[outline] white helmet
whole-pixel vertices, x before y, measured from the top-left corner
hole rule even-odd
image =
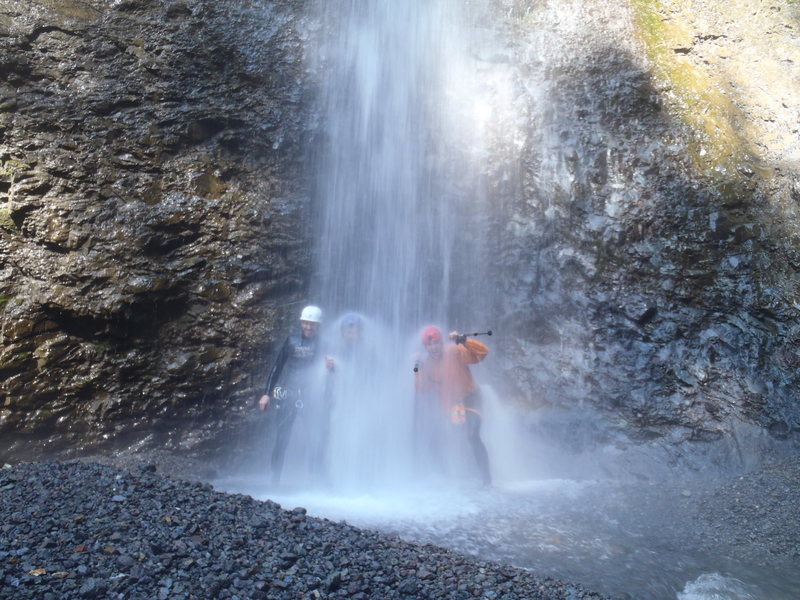
[[[317,323],[322,323],[322,312],[320,308],[316,306],[311,305],[305,307],[302,311],[300,317],[300,321],[305,321]]]

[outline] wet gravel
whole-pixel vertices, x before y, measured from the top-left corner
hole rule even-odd
[[[757,564],[767,566],[779,561],[795,565],[800,569],[800,458],[793,458],[765,465],[757,470],[734,477],[711,490],[701,494],[696,503],[692,518],[693,532],[698,546]]]
[[[429,545],[405,542],[396,536],[361,530],[350,525],[309,517],[303,509],[216,491],[203,480],[215,474],[203,463],[170,455],[147,456],[148,463],[136,455],[93,458],[89,461],[24,463],[0,469],[0,598],[159,598],[287,598],[420,599],[424,598],[551,599],[597,599],[605,597],[576,585]],[[727,556],[745,563],[792,569],[800,566],[800,457],[765,465],[751,472],[693,485],[687,481],[660,486],[652,483],[635,490],[623,486],[606,500],[612,507],[595,506],[596,511],[611,513],[627,497],[633,498],[625,512],[631,527],[639,510],[650,521],[654,510],[680,515],[667,543],[716,556]]]
[[[409,543],[391,535],[362,530],[349,525],[308,516],[302,507],[282,507],[275,503],[214,491],[209,484],[161,475],[152,463],[125,467],[83,462],[36,462],[0,468],[0,598],[54,600],[63,598],[142,599],[184,599],[195,598],[264,599],[347,598],[355,600],[378,599],[555,599],[574,600],[604,598],[577,585],[539,577],[529,571],[480,560],[430,545]]]

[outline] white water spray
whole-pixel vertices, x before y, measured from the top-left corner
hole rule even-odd
[[[413,460],[413,368],[420,327],[432,322],[446,329],[494,329],[488,297],[507,287],[501,279],[486,277],[482,218],[488,209],[482,179],[488,159],[499,160],[495,149],[489,150],[483,135],[493,129],[509,151],[535,148],[542,156],[533,175],[537,189],[567,194],[573,178],[563,146],[575,143],[561,134],[570,130],[548,101],[547,71],[552,64],[570,63],[565,53],[583,46],[565,43],[577,32],[590,31],[600,5],[582,0],[539,4],[541,24],[525,43],[535,71],[524,83],[525,91],[515,90],[502,60],[495,60],[490,22],[480,31],[474,11],[484,2],[447,0],[376,2],[321,0],[318,18],[324,25],[312,70],[321,75],[319,112],[322,125],[315,158],[318,240],[313,298],[326,309],[325,350],[337,361],[334,376],[318,372],[320,389],[329,381],[333,400],[327,449],[329,481],[321,490],[305,466],[316,426],[314,412],[306,411],[298,420],[284,471],[286,486],[262,489],[259,481],[220,482],[224,488],[278,501],[286,507],[304,505],[311,514],[395,532],[407,537],[534,569],[538,573],[588,583],[611,592],[663,599],[766,599],[795,597],[791,593],[761,594],[725,576],[707,576],[726,565],[688,555],[684,546],[669,543],[672,525],[664,512],[625,500],[627,488],[593,479],[599,471],[592,462],[580,481],[569,479],[563,463],[569,461],[543,442],[535,451],[518,443],[519,415],[510,415],[487,383],[504,332],[489,338],[490,355],[472,371],[484,390],[484,435],[497,487],[489,492],[471,492],[463,463],[444,479],[425,478]],[[342,345],[339,316],[353,310],[364,316],[363,339],[357,351]],[[583,353],[567,333],[558,350],[559,356]],[[522,219],[502,226],[535,234],[535,224]],[[545,194],[531,211],[554,211]],[[744,581],[767,581],[761,573],[736,574]],[[514,106],[525,105],[530,112],[515,119]],[[525,355],[534,366],[538,356],[532,351]],[[606,18],[607,22],[624,25],[624,19]],[[626,5],[612,1],[603,10]],[[512,298],[510,304],[522,305],[524,298]],[[543,476],[531,481],[531,471]]]
[[[336,360],[341,365],[332,376],[334,392],[328,467],[333,486],[348,489],[371,489],[419,481],[419,465],[413,464],[413,354],[419,350],[418,332],[429,323],[439,324],[445,332],[457,328],[453,295],[460,294],[461,305],[471,306],[475,312],[459,317],[474,319],[467,327],[484,326],[486,302],[478,287],[464,284],[471,278],[482,279],[482,235],[468,227],[468,216],[483,211],[481,132],[491,107],[478,93],[476,64],[470,50],[465,3],[448,0],[363,3],[328,0],[319,7],[324,25],[314,70],[325,75],[320,88],[320,107],[324,133],[318,145],[316,199],[320,215],[315,294],[331,316],[354,310],[366,315],[361,349],[349,357]],[[336,321],[324,333],[335,355],[340,332]]]

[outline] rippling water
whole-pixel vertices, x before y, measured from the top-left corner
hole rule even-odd
[[[269,491],[250,480],[232,480],[216,482],[224,490],[248,493],[262,499],[271,498],[286,508],[305,506],[312,515],[346,522],[361,527],[397,533],[406,540],[433,543],[486,559],[495,560],[572,582],[614,597],[659,600],[796,600],[800,586],[800,576],[797,571],[743,564],[722,556],[709,556],[692,547],[687,531],[688,517],[672,502],[686,486],[656,486],[643,498],[641,487],[605,481],[546,480],[504,482],[487,491],[465,482],[458,485],[444,481],[435,487],[344,495],[333,492],[285,490]]]

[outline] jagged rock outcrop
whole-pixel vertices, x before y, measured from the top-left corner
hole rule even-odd
[[[483,66],[479,77],[492,104],[485,181],[493,215],[476,224],[486,236],[489,283],[506,394],[527,405],[561,407],[577,415],[596,409],[628,436],[672,441],[720,439],[741,422],[753,423],[779,440],[798,433],[800,231],[797,226],[800,197],[800,84],[797,79],[800,4],[783,0],[695,0],[670,4],[659,0],[563,1],[502,0],[487,3],[487,17],[472,24],[486,30],[474,52]],[[185,446],[231,428],[260,389],[271,342],[294,319],[310,273],[311,195],[303,164],[307,138],[319,131],[304,59],[308,38],[304,1],[162,0],[0,0],[0,428],[0,452],[12,446],[17,454],[34,439],[59,444],[122,443],[182,421],[192,433],[172,439]]]
[[[722,3],[716,1],[591,3],[578,0],[565,3],[508,3],[510,15],[506,68],[519,96],[497,131],[492,166],[498,205],[508,207],[498,233],[503,296],[497,307],[514,339],[505,347],[506,375],[518,394],[579,413],[598,407],[616,427],[643,439],[716,440],[728,435],[739,422],[755,423],[777,439],[789,438],[800,426],[796,400],[800,382],[798,275],[800,235],[797,224],[800,183],[800,84],[794,74],[799,61],[800,6],[782,0]],[[508,131],[519,132],[513,146]]]
[[[180,419],[195,429],[252,401],[253,390],[263,384],[264,366],[275,330],[294,317],[304,288],[310,253],[305,243],[308,203],[301,174],[304,143],[309,120],[304,73],[302,2],[99,0],[80,2],[3,0],[0,4],[0,331],[0,452],[16,444],[21,452],[43,437],[51,443],[93,445],[126,436],[127,441]]]

